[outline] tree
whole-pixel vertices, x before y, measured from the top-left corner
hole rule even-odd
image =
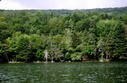
[[[80,38],[81,42],[77,47],[76,49],[79,50],[80,50],[80,51],[84,57],[92,58],[96,58],[93,56],[96,56],[96,37],[95,33],[90,32],[86,31],[85,30],[82,34],[81,32],[81,37]]]
[[[38,48],[36,54],[37,61],[38,60],[44,60],[44,51],[43,50]]]
[[[0,41],[0,55],[1,59],[0,57],[0,62],[4,61],[3,60],[2,58],[3,52],[2,47],[2,43]]]
[[[5,22],[0,22],[0,41],[4,42],[5,39],[10,36],[9,29],[8,31],[7,23]]]
[[[63,45],[64,47],[64,45],[60,39],[63,39],[59,36],[54,36],[52,39],[50,36],[49,41],[49,45],[50,43],[49,47],[50,55],[52,59],[52,60],[56,60],[56,61],[60,60],[61,62],[61,59],[63,56],[62,50],[64,49]],[[63,48],[63,49],[61,48],[62,46]]]
[[[41,61],[45,60],[44,55],[44,51],[47,50],[49,55],[48,60],[62,61],[63,60],[68,61],[72,60],[73,61],[78,61],[86,59],[84,58],[91,59],[97,59],[95,60],[101,59],[105,60],[106,59],[110,59],[114,60],[119,59],[122,57],[125,57],[126,45],[125,35],[125,31],[123,26],[126,26],[126,14],[127,12],[125,11],[127,8],[123,8],[119,9],[118,8],[112,9],[107,9],[85,10],[59,10],[39,11],[29,10],[31,11],[23,10],[19,11],[15,10],[16,11],[5,10],[7,11],[1,10],[0,13],[0,43],[1,41],[0,48],[0,53],[2,57],[6,57],[11,61],[13,60],[18,61]],[[6,59],[2,58],[2,61]],[[120,13],[123,12],[125,13]]]
[[[105,58],[110,58],[108,57],[113,58],[119,58],[120,56],[124,56],[125,50],[125,44],[126,46],[125,41],[125,34],[123,25],[120,21],[112,20],[102,20],[98,22],[97,25],[97,29],[98,41],[99,49],[100,49],[104,50],[100,52],[103,52],[103,55],[105,55]]]

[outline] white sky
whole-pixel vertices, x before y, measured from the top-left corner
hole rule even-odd
[[[0,3],[0,9],[87,9],[98,8],[102,8],[117,7],[123,7],[127,6],[127,0],[1,0]]]

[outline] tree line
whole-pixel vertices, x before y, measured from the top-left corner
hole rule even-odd
[[[67,14],[56,13],[51,11],[34,11],[34,12],[22,10],[18,11],[18,10],[13,11],[11,10],[2,10],[4,11],[0,11],[0,62],[17,61],[24,61],[28,62],[37,61],[45,61],[45,56],[44,51],[47,50],[49,55],[48,58],[49,61],[53,60],[56,61],[73,61],[94,60],[115,60],[120,59],[126,57],[126,48],[125,27],[124,27],[127,23],[127,15],[126,13],[122,13],[118,15],[116,15],[113,13],[105,13],[103,12],[101,13],[97,11],[85,12],[77,10],[76,12],[76,10],[71,13]]]

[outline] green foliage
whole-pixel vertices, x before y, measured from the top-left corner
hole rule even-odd
[[[29,36],[24,34],[23,35],[19,32],[18,32],[14,34],[12,38],[8,38],[7,41],[9,49],[7,49],[11,52],[13,52],[17,55],[16,56],[15,55],[16,59],[21,59],[25,60],[29,59],[30,49],[31,49],[29,40]]]
[[[44,51],[40,50],[42,49],[37,49],[36,56],[37,59],[39,60],[43,60],[44,58]]]
[[[124,56],[125,50],[126,49],[125,44],[126,46],[125,39],[125,34],[123,25],[120,21],[112,20],[102,20],[97,23],[97,27],[98,33],[97,31],[98,35],[98,49],[99,49],[108,56],[113,58],[117,57],[117,58],[121,56]]]
[[[31,58],[32,56],[32,54],[34,54],[37,52],[34,53],[35,50],[36,52],[36,49],[38,53],[38,50],[39,48],[43,48],[44,46],[44,40],[41,38],[42,37],[36,34],[29,35],[23,34],[19,33],[21,32],[17,32],[11,37],[13,38],[9,38],[8,37],[7,42],[9,49],[8,47],[9,52],[14,52],[16,59],[20,59],[27,60]],[[33,53],[32,52],[33,50]]]
[[[6,22],[0,22],[0,41],[2,41],[2,42],[10,35],[9,32],[8,27]]]
[[[127,14],[122,15],[122,18],[121,19],[125,22],[123,23],[127,24]]]
[[[11,61],[13,60],[22,61],[35,61],[39,60],[41,61],[45,60],[44,57],[44,50],[47,50],[49,55],[48,60],[62,61],[63,60],[67,61],[71,60],[74,61],[78,61],[83,60],[84,57],[87,57],[89,59],[95,59],[99,60],[100,58],[107,59],[118,59],[121,57],[125,57],[126,49],[126,44],[124,27],[126,23],[126,13],[120,14],[115,15],[116,11],[113,10],[115,9],[106,9],[108,10],[102,9],[96,9],[96,11],[89,10],[90,12],[83,10],[74,11],[72,10],[61,10],[39,11],[33,11],[35,10],[27,11],[22,10],[20,11],[0,11],[0,53],[2,56],[5,52],[6,53]],[[3,52],[2,45],[7,45],[5,46],[7,50],[7,51]],[[117,10],[116,8],[117,12],[119,12],[118,8]],[[125,9],[122,10],[126,10],[126,7]],[[109,11],[112,10],[114,11]],[[109,13],[104,13],[107,12]]]
[[[3,52],[2,47],[2,43],[0,41],[0,56],[1,56]]]
[[[74,61],[81,61],[82,55],[81,57],[81,53],[77,52],[71,55],[71,60]]]
[[[59,36],[60,35],[56,36],[52,38],[50,36],[49,41],[49,48],[50,56],[52,59],[59,60],[61,61],[61,57],[63,57],[63,52],[62,52],[64,48],[64,44],[62,43],[63,42],[56,38],[62,38]]]

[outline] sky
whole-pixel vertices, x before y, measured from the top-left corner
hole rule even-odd
[[[127,0],[0,0],[0,9],[6,9],[15,10],[30,9],[41,9],[45,10],[50,9],[86,9],[101,8],[110,8],[119,7],[123,7],[127,6]]]

